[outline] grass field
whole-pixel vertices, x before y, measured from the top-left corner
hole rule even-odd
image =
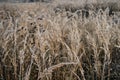
[[[107,5],[95,3],[86,4],[86,3],[79,5],[78,2],[70,2],[66,3],[65,0],[60,2],[59,1],[51,3],[28,3],[0,4],[0,80],[120,80],[120,7],[119,3],[105,3]]]

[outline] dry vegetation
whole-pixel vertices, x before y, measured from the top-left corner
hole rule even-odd
[[[120,9],[117,5],[117,9],[112,7],[112,10],[118,9],[114,14],[109,13],[109,8],[103,7],[105,9],[100,9],[101,7],[95,8],[98,6],[89,5],[88,7],[87,5],[83,7],[79,6],[79,7],[74,5],[71,7],[68,5],[52,5],[43,3],[43,4],[39,3],[39,4],[30,4],[10,5],[10,4],[0,6],[0,80],[120,80],[120,21],[120,16],[119,11]]]

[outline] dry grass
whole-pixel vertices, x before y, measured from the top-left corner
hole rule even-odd
[[[115,21],[119,19],[119,17],[116,13],[116,15],[109,16],[107,10],[102,10],[100,9],[96,12],[92,9],[88,11],[89,15],[87,18],[85,13],[80,10],[76,10],[73,12],[65,10],[64,6],[55,13],[54,10],[56,5],[50,4],[43,5],[44,4],[39,4],[25,5],[21,6],[15,5],[5,5],[0,7],[0,80],[119,80],[120,78],[120,51],[120,23]],[[71,7],[76,9],[76,6]],[[24,9],[21,7],[27,7]],[[79,13],[76,12],[79,11]]]

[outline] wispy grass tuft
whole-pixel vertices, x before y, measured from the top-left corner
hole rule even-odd
[[[71,9],[66,10],[67,5],[61,7],[61,5],[57,6],[46,4],[46,6],[42,4],[29,6],[22,10],[23,6],[11,5],[5,5],[0,8],[0,80],[107,80],[114,80],[112,79],[120,80],[120,71],[119,66],[120,68],[119,60],[120,62],[120,55],[119,57],[120,51],[120,29],[119,14],[109,15],[106,9],[100,9],[94,8],[87,9],[84,7],[80,8],[76,6],[68,7]],[[86,14],[89,13],[89,15]]]

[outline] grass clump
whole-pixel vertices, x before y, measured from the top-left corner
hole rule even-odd
[[[25,9],[21,10],[20,6],[15,7],[17,8],[5,6],[1,7],[0,12],[0,79],[3,80],[107,80],[114,80],[112,79],[120,80],[120,70],[120,55],[119,57],[120,51],[120,30],[119,21],[115,22],[117,20],[119,20],[119,16],[115,15],[111,15],[107,14],[106,10],[99,9],[97,12],[93,9],[84,12],[84,9],[79,8],[75,11],[67,10],[63,7],[63,9],[57,9],[56,13],[52,4],[51,7],[48,3],[49,8],[48,9],[40,3],[38,7],[36,4],[36,8],[31,8],[29,7]],[[86,16],[87,12],[90,14]],[[113,19],[117,16],[115,20]]]

